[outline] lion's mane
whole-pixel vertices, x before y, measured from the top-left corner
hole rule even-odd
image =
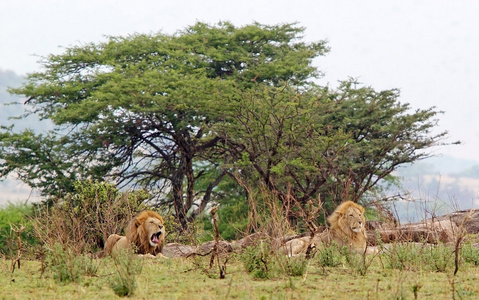
[[[332,240],[333,240],[341,246],[349,246],[358,250],[365,250],[367,238],[365,227],[364,208],[360,205],[351,201],[347,201],[340,204],[333,213],[328,217],[328,221],[330,224],[330,231],[329,233]],[[351,222],[358,223],[359,228],[355,232],[352,228]]]

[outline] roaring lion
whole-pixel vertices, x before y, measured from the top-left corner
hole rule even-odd
[[[366,250],[366,245],[367,237],[365,229],[364,207],[351,201],[347,201],[340,204],[332,214],[327,219],[330,224],[330,229],[327,231],[314,236],[313,238],[309,237],[296,238],[287,242],[284,247],[286,252],[289,256],[296,256],[306,252],[306,249],[310,246],[318,246],[323,243],[329,245],[333,240],[341,247],[347,246],[356,251],[363,252]]]
[[[105,244],[104,249],[100,256],[110,255],[115,252],[121,249],[132,249],[137,254],[148,257],[164,257],[161,253],[164,244],[165,234],[164,222],[162,218],[158,213],[148,210],[144,210],[131,220],[125,231],[125,236],[122,236],[115,234],[109,236]]]

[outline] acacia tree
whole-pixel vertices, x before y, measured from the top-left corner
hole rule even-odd
[[[369,87],[359,86],[354,80],[342,82],[337,90],[316,87],[300,88],[286,84],[282,87],[268,86],[259,86],[255,89],[238,90],[235,100],[228,101],[231,121],[227,126],[223,125],[218,131],[227,144],[229,152],[234,158],[233,165],[242,181],[255,185],[259,182],[265,186],[286,206],[291,206],[291,200],[304,206],[308,201],[321,195],[330,208],[344,200],[359,201],[361,197],[389,175],[400,165],[413,162],[430,156],[426,149],[436,145],[447,133],[432,134],[432,130],[436,127],[438,111],[433,108],[411,112],[409,104],[401,104],[398,100],[400,93],[396,90],[376,91]]]
[[[40,189],[45,196],[72,192],[73,180],[88,178],[95,179],[110,177],[124,185],[135,184],[170,193],[178,221],[186,228],[187,212],[192,206],[195,196],[195,181],[210,174],[205,166],[222,162],[221,151],[214,151],[225,140],[211,129],[213,125],[225,122],[226,108],[219,99],[234,98],[236,88],[247,90],[259,84],[273,86],[285,81],[300,87],[319,74],[311,64],[312,59],[327,52],[326,42],[306,43],[300,39],[303,29],[293,24],[274,26],[254,24],[238,28],[229,23],[221,23],[214,26],[198,23],[176,34],[136,35],[125,37],[113,37],[105,42],[67,48],[63,54],[47,56],[42,63],[43,71],[29,74],[23,87],[10,89],[11,93],[27,97],[25,104],[42,119],[52,120],[56,129],[43,136],[32,131],[15,132],[13,127],[3,128],[0,137],[0,178],[12,173],[21,174],[20,178],[33,187]],[[226,172],[217,172],[205,190],[202,206],[211,198],[212,188],[220,182]]]

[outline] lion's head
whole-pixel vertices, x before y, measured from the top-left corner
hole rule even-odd
[[[138,254],[150,254],[155,255],[161,252],[164,243],[165,233],[164,223],[162,217],[157,213],[152,211],[146,210],[137,215],[129,224],[126,230],[126,236],[128,241],[135,244]]]
[[[366,236],[365,225],[364,208],[361,206],[351,201],[346,201],[338,206],[331,216],[328,217],[328,221],[331,226],[330,228],[332,237],[343,246],[345,241],[351,246],[358,248],[366,248]],[[340,243],[339,239],[344,242]]]

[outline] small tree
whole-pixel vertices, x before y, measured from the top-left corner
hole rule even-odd
[[[398,102],[399,93],[396,89],[378,92],[368,87],[361,87],[354,81],[342,82],[337,90],[317,87],[299,87],[286,84],[281,87],[259,85],[255,88],[242,90],[224,104],[231,106],[230,122],[218,128],[234,163],[231,165],[243,181],[248,181],[254,186],[263,185],[279,198],[285,207],[291,207],[292,201],[303,206],[311,199],[317,199],[319,194],[329,204],[348,200],[359,201],[363,194],[372,189],[380,180],[384,179],[400,165],[429,157],[427,149],[436,145],[447,134],[444,132],[433,135],[432,131],[437,121],[436,117],[438,112],[433,108],[411,112],[409,105]]]

